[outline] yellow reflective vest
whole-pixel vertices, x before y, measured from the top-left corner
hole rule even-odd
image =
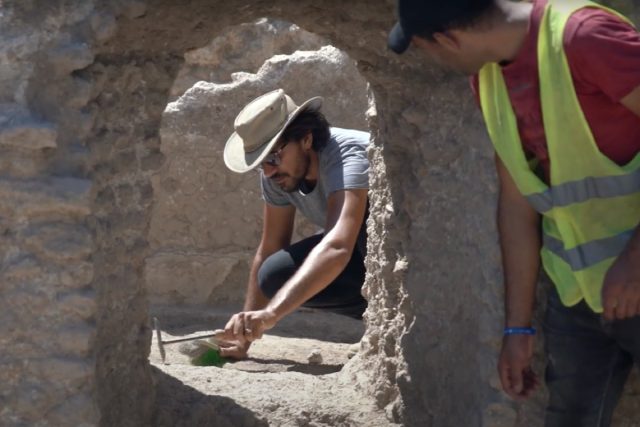
[[[629,22],[626,18],[611,9],[583,0],[551,0],[547,5],[540,27],[537,49],[542,112],[550,162],[550,185],[546,185],[534,172],[525,156],[518,131],[516,119],[500,67],[494,63],[485,65],[479,73],[479,90],[481,106],[489,135],[497,152],[520,191],[537,211],[543,215],[541,260],[545,270],[553,281],[564,305],[571,306],[584,299],[594,312],[602,312],[601,290],[606,272],[624,248],[640,220],[640,154],[625,166],[619,166],[599,151],[578,100],[563,45],[564,30],[569,17],[576,11],[584,7],[596,7],[603,8]]]

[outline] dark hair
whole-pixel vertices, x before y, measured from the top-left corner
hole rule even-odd
[[[473,27],[480,23],[485,16],[495,8],[495,0],[419,0],[420,6],[414,1],[409,0],[405,2],[400,1],[400,16],[403,27],[407,28],[412,34],[432,41],[434,33],[446,31],[452,29],[464,29]],[[402,10],[404,2],[407,10]]]
[[[327,143],[330,137],[330,125],[323,114],[319,111],[311,110],[305,110],[298,115],[286,128],[281,137],[281,141],[299,141],[303,138],[310,132],[312,133],[312,148],[316,151],[320,151]]]

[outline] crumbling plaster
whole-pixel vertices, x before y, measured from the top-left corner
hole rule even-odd
[[[267,16],[289,21],[326,39],[355,59],[375,98],[375,110],[369,111],[369,125],[373,136],[370,238],[365,291],[370,303],[362,352],[343,370],[342,377],[373,396],[392,420],[415,426],[526,426],[539,424],[542,397],[520,406],[505,399],[498,389],[494,369],[502,316],[499,256],[494,225],[495,183],[491,149],[464,78],[442,74],[414,51],[399,58],[385,49],[385,36],[393,21],[393,1],[183,1],[16,0],[3,2],[0,11],[0,100],[4,117],[15,117],[0,123],[0,193],[2,276],[0,296],[0,364],[0,420],[7,425],[148,425],[153,414],[154,390],[147,356],[150,338],[143,270],[153,193],[150,176],[163,164],[158,129],[185,51],[204,46],[228,27]],[[630,385],[616,420],[619,426],[636,426],[640,415],[637,381]],[[639,5],[620,0],[619,4],[638,13]]]

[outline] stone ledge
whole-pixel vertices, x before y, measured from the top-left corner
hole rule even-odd
[[[71,389],[77,389],[91,378],[94,368],[91,360],[70,358],[52,357],[49,358],[29,361],[28,368],[37,377],[46,379],[59,386]]]
[[[35,254],[41,259],[58,263],[65,263],[83,260],[88,258],[93,250],[93,243],[89,232],[84,226],[59,223],[39,224],[35,226],[27,228],[22,234],[21,239],[25,248],[30,252]]]
[[[25,151],[38,151],[57,148],[56,137],[57,139],[57,131],[54,125],[39,120],[32,116],[25,107],[17,104],[0,104],[0,148],[19,149]]]
[[[0,212],[10,213],[9,217],[20,220],[43,218],[48,219],[66,217],[71,219],[84,218],[90,214],[91,194],[91,188],[92,182],[89,180],[73,178],[50,178],[34,180],[5,179],[0,179]]]
[[[58,46],[49,52],[48,58],[54,72],[60,74],[65,74],[77,70],[83,69],[93,63],[94,59],[94,55],[89,45],[85,43],[69,43]]]

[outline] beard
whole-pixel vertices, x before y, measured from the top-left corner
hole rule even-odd
[[[298,191],[304,183],[304,179],[308,172],[310,165],[310,159],[306,156],[302,156],[298,162],[298,166],[293,173],[279,172],[269,178],[274,182],[284,191],[288,193],[292,193]]]
[[[303,182],[303,178],[295,178],[290,175],[286,174],[277,174],[270,178],[284,191],[288,193],[296,192],[300,187],[301,183]]]

